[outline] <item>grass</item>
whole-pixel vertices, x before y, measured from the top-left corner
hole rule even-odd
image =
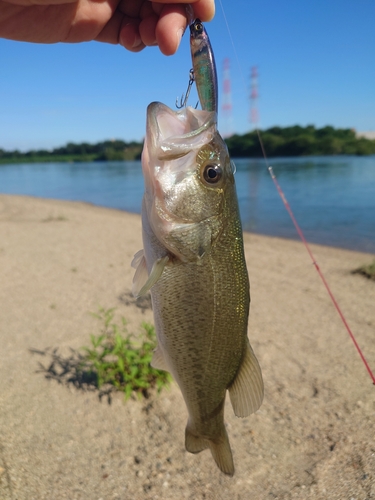
[[[90,335],[91,345],[83,348],[84,352],[81,361],[80,368],[96,380],[96,384],[99,390],[108,385],[117,390],[123,392],[127,401],[133,394],[139,397],[148,397],[150,390],[155,389],[159,392],[170,383],[171,377],[169,373],[155,369],[150,365],[156,343],[156,337],[154,327],[146,322],[142,324],[144,335],[143,341],[135,340],[132,334],[128,333],[126,319],[121,317],[120,325],[114,321],[115,308],[107,309],[100,308],[98,313],[93,315],[101,322],[101,331],[99,335]]]
[[[353,274],[360,274],[368,278],[369,279],[375,280],[375,258],[372,263],[363,265],[353,271]]]
[[[109,309],[100,308],[98,313],[92,314],[99,320],[99,335],[90,335],[90,345],[77,350],[70,347],[70,354],[66,355],[61,354],[58,347],[42,350],[30,349],[31,353],[45,356],[48,361],[46,365],[39,363],[39,372],[43,373],[47,379],[52,380],[64,385],[72,385],[78,389],[85,390],[99,391],[99,399],[106,397],[111,404],[112,392],[122,391],[127,401],[130,397],[147,398],[155,391],[159,392],[170,384],[172,378],[169,373],[152,368],[150,364],[156,344],[156,337],[153,325],[146,323],[142,323],[143,333],[137,338],[128,332],[126,319],[121,316],[120,321],[115,321],[115,308]],[[54,309],[57,305],[51,303],[50,308]]]
[[[51,215],[44,219],[42,219],[42,222],[46,223],[49,222],[55,222],[66,221],[69,219],[63,215],[53,216]]]

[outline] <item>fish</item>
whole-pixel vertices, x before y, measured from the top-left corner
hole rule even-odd
[[[188,411],[188,419],[185,431],[185,447],[188,452],[198,453],[208,448],[220,470],[231,477],[234,473],[233,457],[224,421],[224,406],[227,390],[236,417],[245,417],[256,411],[262,403],[264,390],[260,366],[248,340],[247,329],[250,300],[249,280],[245,260],[242,229],[237,200],[233,166],[225,143],[217,129],[217,115],[215,111],[194,109],[188,106],[176,112],[162,103],[153,101],[147,108],[146,136],[142,156],[142,165],[145,187],[142,205],[142,226],[143,248],[135,256],[131,265],[136,269],[133,281],[133,295],[142,296],[150,290],[158,345],[154,353],[151,366],[170,372],[180,389]]]

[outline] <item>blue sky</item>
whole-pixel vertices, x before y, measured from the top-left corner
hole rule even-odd
[[[231,62],[232,114],[232,131],[243,133],[253,128],[249,119],[250,67],[256,65],[259,69],[259,103],[260,127],[314,124],[319,127],[329,124],[338,127],[353,127],[360,131],[375,130],[375,3],[371,0],[287,0],[283,2],[276,0],[222,0],[235,48],[235,54],[219,2],[214,20],[206,25],[214,49],[218,70],[221,104],[222,100],[222,67],[224,58],[229,57]],[[186,89],[191,64],[188,32],[179,50],[172,58],[161,55],[157,48],[149,48],[138,54],[131,54],[121,47],[98,43],[42,45],[0,40],[0,148],[25,150],[37,148],[53,148],[69,142],[95,142],[107,139],[141,140],[144,136],[146,107],[152,101],[158,100],[174,108],[175,98]],[[219,130],[228,127],[223,117],[219,115]],[[194,95],[190,102],[195,105]]]

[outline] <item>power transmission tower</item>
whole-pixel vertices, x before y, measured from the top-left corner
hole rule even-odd
[[[230,58],[225,58],[223,62],[223,102],[222,106],[223,118],[223,138],[228,137],[233,134],[232,113],[231,87],[230,76]]]
[[[259,95],[258,92],[258,69],[256,65],[251,68],[250,83],[250,121],[254,126],[254,128],[258,128],[259,123],[258,100]]]

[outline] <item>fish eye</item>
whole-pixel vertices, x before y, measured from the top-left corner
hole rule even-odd
[[[222,169],[219,165],[215,164],[206,164],[203,170],[203,177],[205,181],[209,184],[214,184],[218,183],[221,179],[223,174]]]

